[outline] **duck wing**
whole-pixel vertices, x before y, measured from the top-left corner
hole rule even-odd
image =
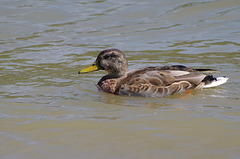
[[[206,77],[206,76],[207,75],[196,72],[192,72],[177,70],[163,70],[155,68],[149,67],[148,68],[139,70],[132,72],[129,73],[126,78],[124,78],[121,83],[120,81],[119,94],[122,95],[138,96],[151,97],[162,97],[170,95],[187,90],[187,89],[194,88]]]
[[[153,68],[149,67],[150,69],[165,70],[177,70],[191,72],[199,72],[205,74],[213,74],[218,72],[217,70],[213,69],[196,69],[189,67],[187,67],[183,65],[170,65],[172,66],[168,66],[152,67]]]

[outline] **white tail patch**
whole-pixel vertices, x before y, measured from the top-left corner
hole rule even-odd
[[[215,81],[211,81],[213,82],[207,85],[203,86],[203,88],[209,88],[218,86],[223,84],[227,82],[229,78],[227,77],[217,77],[216,79],[218,80]]]

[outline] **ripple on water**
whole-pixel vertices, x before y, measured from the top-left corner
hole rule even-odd
[[[187,158],[239,158],[239,153],[239,121],[239,93],[239,52],[240,48],[239,35],[239,2],[234,0],[208,1],[158,1],[152,0],[144,1],[115,1],[111,0],[89,1],[13,1],[1,0],[0,5],[0,30],[1,34],[0,43],[0,58],[1,62],[0,71],[0,136],[1,140],[0,153],[1,158],[80,158],[139,158]],[[95,85],[106,72],[102,71],[78,75],[80,69],[90,65],[96,58],[99,52],[107,48],[117,48],[124,51],[129,61],[129,69],[135,69],[154,65],[181,64],[198,68],[212,68],[220,71],[216,76],[228,76],[230,80],[226,84],[216,88],[200,90],[194,90],[190,93],[183,93],[164,98],[144,98],[112,95],[99,91]]]

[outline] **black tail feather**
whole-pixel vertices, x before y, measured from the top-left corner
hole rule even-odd
[[[214,77],[212,76],[214,75],[209,75],[207,76],[201,81],[205,83],[205,85],[212,83],[212,81],[216,81],[218,80]]]

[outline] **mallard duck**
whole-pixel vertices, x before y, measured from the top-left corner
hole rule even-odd
[[[83,69],[78,72],[80,74],[100,70],[104,70],[108,72],[108,74],[102,77],[99,81],[97,85],[103,91],[117,95],[141,96],[144,97],[163,97],[188,90],[189,89],[198,89],[218,86],[228,81],[228,77],[221,77],[215,78],[210,74],[217,72],[216,70],[212,69],[197,69],[189,68],[185,66],[181,65],[164,66],[148,67],[139,69],[128,72],[128,63],[126,58],[123,52],[117,49],[107,49],[100,52],[96,60],[90,67]]]

